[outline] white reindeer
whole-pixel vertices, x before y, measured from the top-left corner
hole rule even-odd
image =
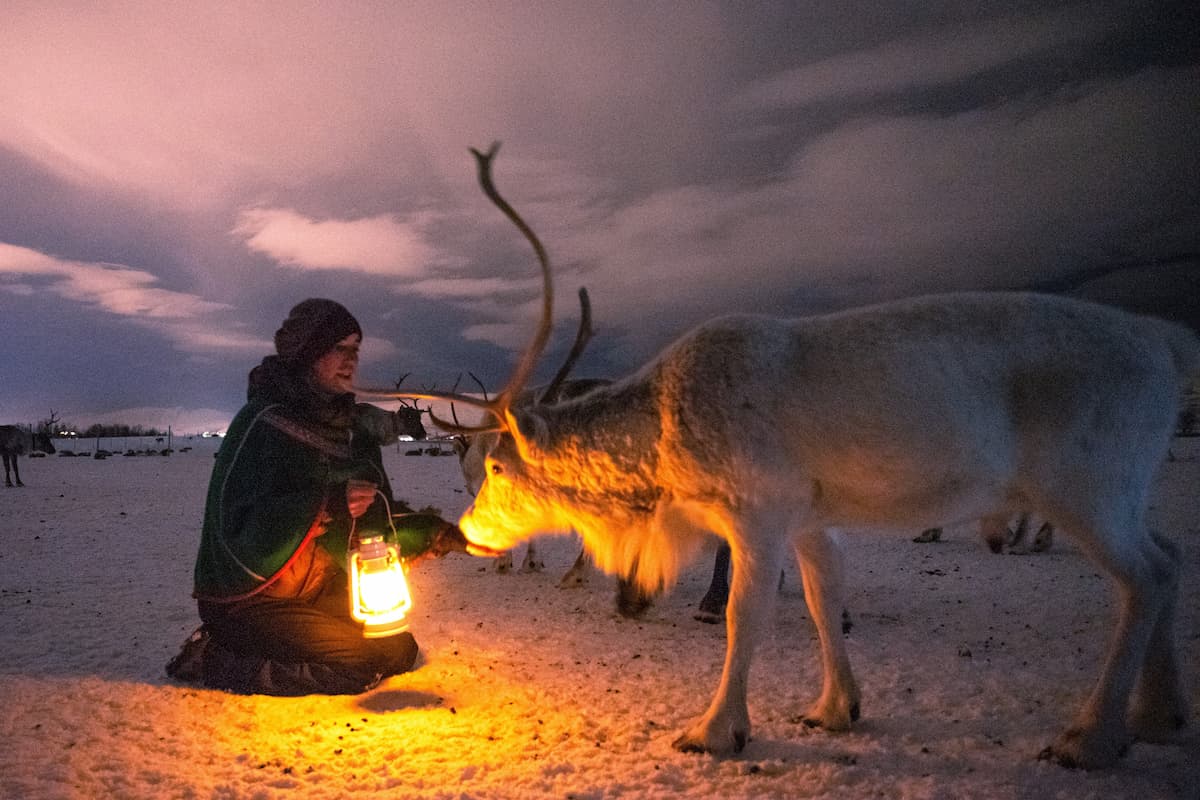
[[[752,653],[766,626],[781,564],[790,545],[800,565],[807,603],[819,635],[824,678],[821,693],[804,716],[809,725],[845,731],[859,715],[860,695],[838,627],[844,592],[842,555],[829,532],[834,527],[884,524],[912,529],[1028,510],[1053,520],[1116,582],[1120,613],[1104,666],[1090,696],[1063,733],[1041,755],[1065,765],[1094,768],[1117,762],[1132,737],[1161,742],[1185,725],[1188,712],[1173,640],[1179,550],[1146,527],[1148,497],[1156,470],[1166,455],[1186,379],[1200,368],[1200,340],[1183,328],[1087,302],[1027,293],[966,293],[918,298],[810,318],[720,317],[692,329],[632,375],[578,398],[544,407],[514,405],[549,337],[553,287],[544,250],[532,231],[496,192],[489,175],[494,149],[477,157],[483,190],[526,235],[541,262],[544,289],[542,322],[505,388],[486,408],[505,430],[486,457],[487,479],[459,523],[470,542],[504,550],[534,531],[575,529],[601,569],[630,576],[652,591],[670,582],[711,532],[729,542],[733,561],[725,668],[709,708],[674,743],[682,751],[740,752],[751,734],[746,695]]]

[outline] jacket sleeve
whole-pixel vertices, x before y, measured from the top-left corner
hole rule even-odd
[[[450,524],[436,514],[415,512],[395,515],[393,521],[401,557],[412,558],[422,554],[429,550],[440,531]]]

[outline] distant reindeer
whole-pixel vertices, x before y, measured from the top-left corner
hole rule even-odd
[[[1176,545],[1146,528],[1151,482],[1168,449],[1184,385],[1200,368],[1200,339],[1182,327],[1091,303],[1029,293],[961,293],[910,299],[810,318],[782,319],[745,315],[718,317],[693,328],[629,377],[559,404],[524,406],[516,403],[544,348],[552,327],[552,281],[545,251],[532,230],[495,190],[489,173],[495,150],[477,156],[482,189],[528,238],[542,267],[542,321],[504,389],[489,404],[466,397],[450,398],[483,406],[503,431],[485,458],[486,481],[459,523],[470,542],[505,550],[533,531],[575,529],[599,566],[655,590],[669,582],[712,532],[730,544],[733,564],[724,673],[709,707],[674,743],[680,751],[741,751],[751,735],[746,693],[753,650],[768,621],[781,563],[790,545],[800,565],[808,606],[818,632],[824,676],[821,694],[803,717],[808,725],[845,731],[860,714],[860,695],[837,624],[844,593],[843,556],[830,529],[870,525],[915,528],[932,519],[949,523],[1026,510],[1053,519],[1118,586],[1119,619],[1097,684],[1071,724],[1040,756],[1067,766],[1098,768],[1117,762],[1134,735],[1148,742],[1173,738],[1189,717],[1173,636],[1180,555]]]
[[[1001,553],[1007,547],[1009,554],[1020,555],[1044,552],[1052,546],[1053,541],[1054,527],[1051,522],[1042,520],[1031,542],[1028,536],[1034,516],[1028,512],[1019,515],[1015,527],[1010,527],[1007,518],[1003,517],[983,520],[982,533],[992,552]]]
[[[414,406],[402,405],[394,412],[399,423],[399,434],[409,436],[414,440],[426,440],[427,432],[421,420],[422,415],[429,411],[420,409]]]
[[[13,425],[0,425],[0,455],[4,466],[6,487],[23,487],[24,485],[19,475],[18,456],[36,451],[51,454],[55,453],[52,437],[53,424],[57,421],[57,417],[52,410],[50,418],[42,422],[36,430],[28,429]]]
[[[1054,527],[1049,521],[1043,521],[1037,531],[1031,544],[1028,540],[1031,516],[1028,512],[1018,515],[1016,527],[1010,527],[1010,520],[1007,514],[987,516],[980,522],[981,534],[992,553],[1002,553],[1007,546],[1009,553],[1019,555],[1044,552],[1052,546]],[[940,526],[926,529],[912,541],[919,543],[927,543],[940,541],[943,531]]]
[[[428,409],[420,409],[415,402],[407,402],[402,400],[399,408],[394,412],[399,425],[399,434],[410,436],[413,440],[422,441],[427,439],[428,434],[420,418],[430,410]],[[404,373],[394,383],[397,392],[410,373]]]

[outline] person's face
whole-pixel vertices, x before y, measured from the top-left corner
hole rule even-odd
[[[359,358],[360,336],[356,334],[350,334],[338,343],[314,363],[312,370],[313,380],[319,388],[332,394],[350,393],[355,377]]]

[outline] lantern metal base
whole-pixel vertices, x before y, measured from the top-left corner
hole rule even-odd
[[[406,620],[402,618],[397,620],[377,622],[365,622],[363,629],[363,638],[384,638],[404,632],[408,630],[408,624]]]

